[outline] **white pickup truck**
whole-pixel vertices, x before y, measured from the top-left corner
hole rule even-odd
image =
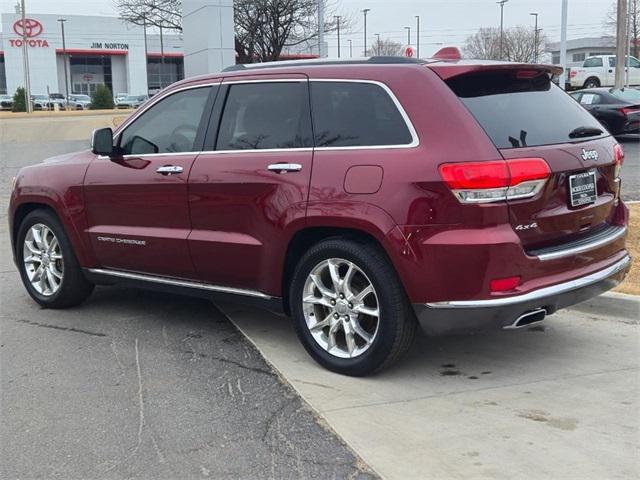
[[[599,55],[586,58],[582,66],[569,68],[568,85],[571,89],[582,88],[593,88],[603,86],[614,86],[615,78],[616,55]],[[640,85],[640,61],[634,57],[629,57],[628,67],[629,69],[629,81],[630,85]]]

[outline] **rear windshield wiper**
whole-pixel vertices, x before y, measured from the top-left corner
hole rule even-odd
[[[577,138],[595,136],[602,134],[603,130],[596,127],[586,127],[582,126],[576,128],[569,133],[569,138]]]

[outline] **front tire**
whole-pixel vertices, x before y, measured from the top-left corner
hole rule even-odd
[[[385,368],[400,358],[409,348],[415,335],[416,325],[415,316],[395,271],[381,249],[374,244],[336,238],[323,241],[311,247],[300,260],[294,272],[290,288],[290,307],[296,332],[307,352],[320,364],[331,371],[352,376],[364,376]]]
[[[48,210],[35,210],[27,215],[20,225],[17,236],[16,247],[16,258],[22,281],[30,296],[40,305],[47,308],[65,308],[80,304],[92,293],[94,285],[85,278],[64,229],[56,216]]]

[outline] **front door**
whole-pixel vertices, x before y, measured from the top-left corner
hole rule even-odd
[[[313,155],[307,77],[302,75],[288,75],[284,78],[261,75],[254,78],[230,79],[224,80],[213,111],[206,149],[195,161],[189,180],[190,205],[193,229],[189,238],[189,246],[197,272],[202,280],[217,285],[274,294],[279,293],[283,256],[292,232],[297,224],[304,222]]]
[[[187,197],[188,193],[187,179],[194,160],[201,149],[204,136],[203,118],[208,120],[213,96],[217,87],[206,86],[181,90],[162,98],[127,125],[115,138],[122,155],[116,159],[97,158],[90,165],[85,180],[85,200],[89,225],[88,234],[99,262],[106,268],[194,279],[195,274],[187,246],[187,238],[191,227]]]

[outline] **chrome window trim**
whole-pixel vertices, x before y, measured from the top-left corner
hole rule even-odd
[[[419,137],[410,118],[390,87],[381,81],[365,79],[319,78],[311,78],[309,82],[338,83],[356,83],[377,85],[383,89],[391,99],[404,121],[412,138],[411,142],[407,144],[377,145],[341,146],[333,147],[329,146],[315,147],[316,151],[364,150],[397,149],[415,148],[420,145]]]
[[[111,276],[128,279],[144,281],[180,287],[193,288],[222,293],[241,295],[265,299],[272,299],[273,297],[258,291],[229,287],[219,286],[200,282],[184,280],[146,274],[140,274],[116,270],[102,269],[90,269],[87,270],[91,273]]]
[[[618,239],[624,235],[627,231],[627,227],[624,226],[607,237],[600,239],[584,245],[577,246],[575,247],[548,253],[535,256],[541,261],[547,261],[565,257],[589,251],[601,247]]]
[[[446,301],[442,302],[426,303],[426,307],[436,309],[479,308],[494,307],[498,307],[539,300],[568,292],[597,283],[610,277],[616,274],[627,267],[631,261],[631,257],[627,254],[624,258],[609,266],[594,273],[565,282],[536,290],[524,294],[500,298],[481,300],[459,301]]]
[[[114,136],[114,144],[118,141],[121,134],[128,128],[130,124],[142,115],[155,104],[171,95],[190,89],[227,85],[258,83],[279,83],[320,82],[372,84],[381,87],[391,99],[404,121],[412,138],[411,142],[407,144],[389,145],[363,145],[355,146],[282,148],[266,149],[211,150],[188,152],[164,153],[137,155],[124,155],[123,158],[142,158],[168,156],[210,154],[223,154],[249,152],[256,153],[273,153],[319,151],[379,150],[390,149],[405,149],[419,147],[420,141],[417,132],[409,116],[391,89],[381,81],[366,79],[324,78],[309,78],[305,76],[305,78],[287,78],[241,79],[219,80],[215,82],[186,86],[174,89],[162,95],[157,95],[146,105],[137,111],[135,115],[128,118],[118,127],[118,131]],[[98,156],[99,160],[110,158],[105,156]]]
[[[143,108],[139,108],[135,113],[126,119],[117,127],[118,131],[114,136],[114,143],[118,138],[127,129],[130,124],[141,116],[154,105],[164,99],[174,94],[192,89],[201,88],[205,88],[215,86],[220,86],[222,80],[218,80],[217,82],[208,83],[204,84],[190,85],[173,89],[161,95],[154,96]],[[154,155],[166,155],[163,153],[161,154],[147,154],[147,156]]]

